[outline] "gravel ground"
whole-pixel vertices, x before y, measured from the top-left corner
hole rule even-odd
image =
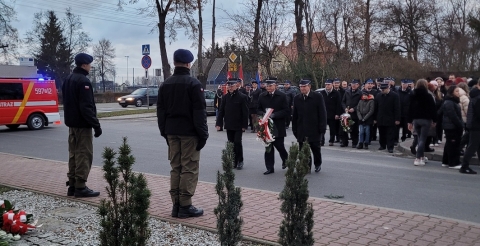
[[[21,209],[33,215],[34,220],[38,219],[38,225],[43,224],[42,227],[23,236],[21,240],[14,243],[16,245],[99,245],[98,233],[100,229],[99,223],[100,219],[96,212],[97,207],[86,204],[39,194],[27,191],[11,190],[0,194],[0,200],[8,200],[14,203],[16,209]],[[152,233],[148,245],[219,245],[217,234],[206,231],[188,227],[151,218],[149,221]],[[243,242],[239,245],[261,245],[248,242]]]

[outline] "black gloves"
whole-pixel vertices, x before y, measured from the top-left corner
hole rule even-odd
[[[207,139],[205,139],[199,138],[198,143],[196,147],[196,150],[199,151],[205,146]]]
[[[102,130],[99,126],[98,128],[94,128],[94,137],[97,138],[101,135],[102,135]]]

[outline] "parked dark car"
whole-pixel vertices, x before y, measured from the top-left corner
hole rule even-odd
[[[215,94],[213,91],[205,90],[204,91],[206,106],[207,115],[215,115],[214,102]]]
[[[123,96],[117,99],[119,105],[125,108],[129,105],[135,105],[136,107],[140,107],[143,105],[147,105],[152,106],[152,105],[157,103],[158,95],[158,89],[156,88],[139,88],[133,92],[129,95]],[[147,91],[148,93],[148,102],[147,99]]]

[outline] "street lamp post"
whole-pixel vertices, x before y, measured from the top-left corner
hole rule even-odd
[[[125,56],[127,59],[127,81],[129,77],[128,76],[128,60],[129,56]]]

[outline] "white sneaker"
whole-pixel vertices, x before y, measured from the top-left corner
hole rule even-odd
[[[429,147],[434,147],[434,144],[430,144]]]
[[[441,166],[444,167],[449,167],[448,164],[443,164],[442,162]]]
[[[443,142],[440,140],[438,140],[437,143],[440,144]]]
[[[455,166],[451,166],[448,168],[453,169],[459,170],[460,169],[462,165],[459,165]]]
[[[425,164],[425,162],[421,159],[415,159],[414,161],[414,165],[417,166],[424,166]]]
[[[438,144],[434,144],[435,147],[438,147],[440,145]]]

